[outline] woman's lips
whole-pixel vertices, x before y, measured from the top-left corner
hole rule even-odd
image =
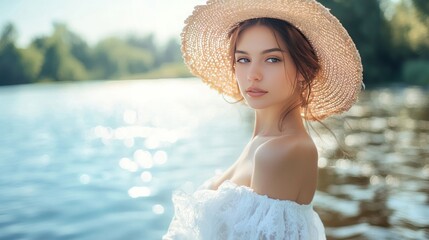
[[[259,97],[264,95],[268,92],[254,92],[248,91],[247,94],[248,95],[252,97]]]
[[[259,97],[264,95],[269,92],[262,89],[261,89],[254,87],[249,87],[246,91],[247,95],[251,96],[252,97]]]

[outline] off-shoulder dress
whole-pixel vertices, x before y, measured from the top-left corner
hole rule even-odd
[[[191,194],[178,190],[173,193],[173,201],[175,212],[167,232],[162,239],[167,240],[284,240],[319,240],[326,239],[324,227],[319,216],[313,209],[312,204],[304,205],[288,200],[281,200],[270,198],[265,195],[258,194],[246,186],[239,186],[229,180],[224,181],[217,190],[210,190],[209,187],[213,179],[207,181]]]

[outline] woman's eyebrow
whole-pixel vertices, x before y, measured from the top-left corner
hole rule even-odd
[[[266,54],[267,53],[279,51],[280,52],[285,52],[285,51],[279,48],[271,48],[269,49],[264,50],[260,53],[262,54]],[[236,50],[235,53],[238,54],[236,53],[243,54],[249,54],[245,51],[240,50]]]

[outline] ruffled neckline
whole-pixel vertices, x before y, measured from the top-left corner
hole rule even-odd
[[[235,183],[230,180],[226,180],[217,188],[219,189],[215,191],[220,191],[220,192],[224,191],[233,190],[244,193],[244,194],[248,194],[256,198],[267,201],[271,201],[276,203],[278,204],[282,204],[290,206],[294,206],[300,208],[306,209],[308,208],[312,208],[312,203],[308,204],[300,204],[294,201],[290,200],[285,200],[272,198],[266,195],[262,195],[257,193],[251,188],[247,186],[241,185],[239,185]]]

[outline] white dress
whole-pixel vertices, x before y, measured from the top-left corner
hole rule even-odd
[[[222,183],[217,190],[209,190],[210,179],[191,195],[182,191],[175,191],[172,197],[175,209],[175,214],[171,222],[167,233],[163,236],[162,240],[278,240],[282,239],[293,240],[317,240],[326,239],[323,225],[318,215],[313,209],[312,205],[302,205],[293,201],[273,199],[256,193],[250,188],[245,186],[239,186],[228,180]]]

